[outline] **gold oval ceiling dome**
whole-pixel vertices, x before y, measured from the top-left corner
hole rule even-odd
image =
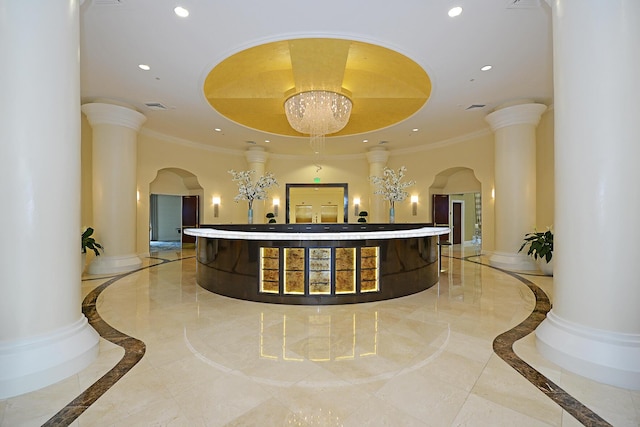
[[[431,82],[429,76],[416,62],[397,52],[377,45],[350,40],[322,38],[305,38],[274,42],[250,48],[230,56],[212,69],[204,81],[204,94],[211,106],[222,115],[239,124],[268,133],[291,136],[306,136],[291,127],[285,113],[285,101],[294,94],[312,91],[325,91],[343,94],[351,100],[352,106],[349,121],[344,128],[330,136],[359,134],[383,128],[397,123],[416,113],[426,102],[431,92]]]

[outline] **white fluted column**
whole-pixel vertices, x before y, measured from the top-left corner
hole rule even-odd
[[[79,28],[78,3],[70,0],[3,1],[0,31],[0,51],[3,57],[0,72],[0,113],[3,123],[0,129],[0,182],[4,207],[0,210],[0,221],[5,225],[0,245],[0,400],[44,387],[80,371],[94,361],[98,353],[99,338],[81,311],[80,255],[80,129]],[[46,69],[46,79],[41,75]]]
[[[261,147],[250,147],[245,153],[245,156],[250,170],[254,170],[255,174],[251,177],[256,180],[265,173],[265,167],[268,157],[268,153]],[[254,217],[254,223],[259,224],[265,223],[265,216],[264,201],[254,201],[253,205]],[[248,205],[244,207],[248,210]],[[246,222],[246,215],[245,220]]]
[[[101,256],[95,257],[88,267],[88,274],[106,274],[130,271],[140,267],[143,263],[136,253],[137,163],[137,133],[146,119],[143,114],[123,106],[104,103],[83,104],[82,109],[93,129],[93,149],[92,153],[93,181],[93,225],[97,239],[104,247],[104,252]]]
[[[640,257],[638,212],[640,208],[640,107],[635,94],[640,94],[640,27],[637,22],[640,12],[640,3],[636,0],[620,0],[603,3],[597,0],[556,0],[552,2],[554,53],[555,129],[555,251],[553,308],[536,331],[538,348],[544,356],[566,369],[592,379],[625,388],[640,389],[640,269],[638,261]]]
[[[389,221],[389,209],[388,202],[383,199],[381,195],[374,194],[377,188],[371,181],[371,177],[375,176],[382,177],[384,168],[386,166],[389,156],[389,152],[382,147],[373,147],[367,153],[367,157],[369,164],[369,185],[370,189],[369,194],[369,222],[376,223],[385,223]]]
[[[534,231],[536,224],[536,137],[535,130],[542,114],[546,109],[545,105],[533,103],[527,103],[503,107],[489,114],[486,118],[495,134],[495,250],[490,258],[491,265],[512,270],[537,270],[534,261],[524,253],[518,253],[525,234]]]

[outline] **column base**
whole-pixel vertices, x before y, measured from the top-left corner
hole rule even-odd
[[[536,329],[536,339],[538,351],[546,358],[566,370],[596,381],[622,388],[636,390],[640,390],[640,334],[624,334],[592,329],[565,320],[554,314],[553,310],[547,314],[547,318]]]
[[[496,267],[507,270],[526,271],[534,271],[538,270],[538,267],[533,259],[526,255],[519,253],[493,252],[489,259],[490,265]]]
[[[88,274],[97,275],[119,273],[135,270],[142,266],[142,261],[135,253],[130,255],[120,256],[107,256],[103,255],[95,257],[89,265],[87,269]]]
[[[99,335],[88,323],[86,317],[82,316],[77,321],[70,325],[43,336],[12,342],[0,342],[0,399],[8,398],[43,388],[77,373],[87,367],[97,358],[99,349]]]

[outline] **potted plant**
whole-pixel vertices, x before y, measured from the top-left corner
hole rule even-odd
[[[268,223],[275,223],[277,222],[275,218],[275,214],[271,212],[270,212],[266,214],[266,218],[268,218]]]
[[[94,232],[94,228],[88,227],[82,232],[81,238],[82,236],[82,253],[86,255],[87,249],[93,250],[96,256],[100,256],[99,250],[104,249],[102,245],[96,242],[92,236]]]
[[[93,250],[96,256],[100,256],[100,251],[98,250],[104,249],[102,245],[96,242],[92,236],[94,232],[94,228],[88,227],[82,231],[81,236],[81,275],[84,271],[86,263],[86,259],[87,249]]]
[[[360,211],[358,215],[359,217],[357,221],[357,222],[366,223],[367,221],[366,217],[368,216],[368,212],[366,211]]]
[[[528,246],[527,255],[531,256],[536,260],[540,259],[540,267],[546,275],[552,275],[552,266],[551,262],[553,254],[553,232],[549,229],[544,232],[534,232],[525,234],[524,240],[518,252],[520,252]]]

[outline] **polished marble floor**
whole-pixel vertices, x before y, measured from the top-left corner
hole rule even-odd
[[[47,388],[0,402],[0,426],[72,425],[77,426],[516,426],[640,425],[640,393],[608,386],[572,374],[543,359],[536,351],[534,334],[527,331],[525,318],[534,321],[547,296],[553,302],[553,279],[541,275],[504,272],[484,265],[487,260],[469,248],[445,248],[440,284],[418,294],[385,302],[325,307],[271,305],[240,301],[214,295],[196,286],[194,250],[154,252],[140,271],[119,276],[84,276],[82,285],[87,315],[101,333],[119,346],[102,338],[98,360],[80,373]]]

